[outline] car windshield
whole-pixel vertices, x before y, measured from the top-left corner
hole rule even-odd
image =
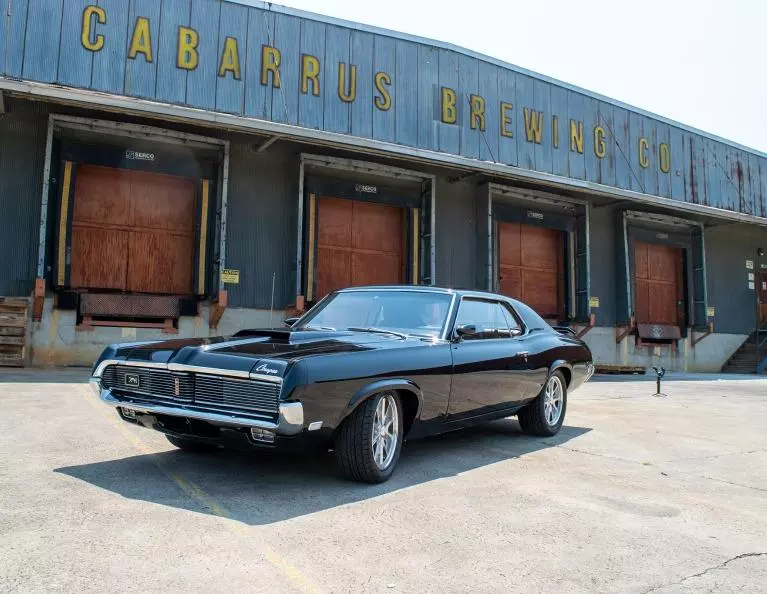
[[[385,331],[416,336],[439,337],[443,331],[452,299],[450,294],[433,292],[400,290],[366,290],[336,293],[307,315],[295,328],[299,330],[344,330],[349,329],[375,331]]]

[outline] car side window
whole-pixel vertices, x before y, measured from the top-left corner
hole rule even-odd
[[[467,340],[502,338],[507,338],[511,336],[511,332],[502,308],[499,302],[471,299],[463,299],[460,304],[456,320],[455,327],[474,327],[474,332],[462,335]]]
[[[517,336],[523,333],[523,329],[520,323],[512,312],[508,306],[502,306],[502,310],[506,321],[510,330],[511,336]]]

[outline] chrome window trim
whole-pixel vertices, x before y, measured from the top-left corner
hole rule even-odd
[[[98,378],[102,377],[104,371],[107,366],[116,365],[139,368],[158,369],[174,372],[183,372],[203,374],[224,377],[230,377],[260,381],[267,381],[273,383],[282,383],[283,378],[268,375],[252,373],[248,371],[223,369],[172,363],[167,363],[136,361],[129,361],[113,360],[109,359],[101,362],[91,376]]]
[[[464,300],[475,301],[482,301],[494,303],[498,305],[502,308],[506,307],[517,320],[523,332],[515,336],[501,336],[493,338],[486,338],[468,339],[472,343],[488,341],[509,340],[515,340],[527,336],[529,332],[521,317],[516,312],[513,308],[511,303],[499,295],[496,298],[491,295],[486,296],[476,295],[462,295],[459,302],[459,307]],[[453,330],[451,337],[452,341],[457,338]],[[454,324],[457,322],[457,314]]]

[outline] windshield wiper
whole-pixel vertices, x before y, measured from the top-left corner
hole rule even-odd
[[[402,339],[407,339],[408,335],[403,333],[374,327],[350,327],[346,329],[352,331],[375,333],[380,334],[386,334],[396,336]]]
[[[336,331],[336,329],[331,327],[322,326],[318,327],[310,326],[304,326],[300,329],[314,331]]]

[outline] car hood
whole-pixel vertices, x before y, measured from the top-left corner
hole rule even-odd
[[[395,347],[421,340],[413,338],[402,339],[392,335],[349,331],[246,330],[229,337],[183,339],[146,343],[134,343],[119,346],[116,354],[119,359],[139,362],[172,363],[209,368],[243,371],[253,371],[281,376],[289,363],[305,357],[338,353],[347,353]]]

